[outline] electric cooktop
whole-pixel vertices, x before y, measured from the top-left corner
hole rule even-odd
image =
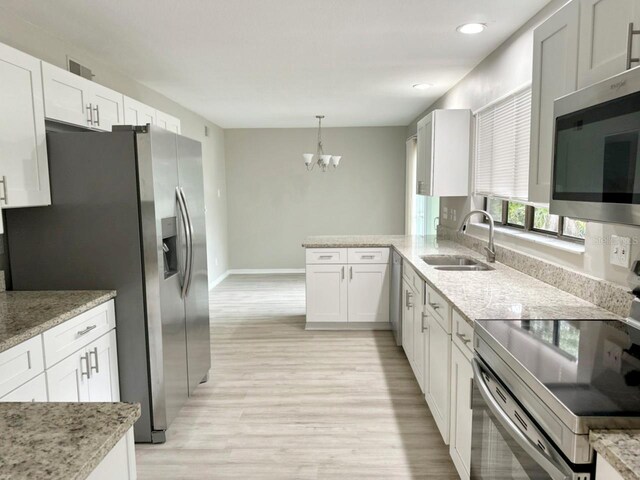
[[[483,320],[476,323],[476,351],[483,357],[496,355],[518,375],[540,398],[554,399],[545,403],[553,410],[568,410],[572,417],[640,417],[640,330],[624,322],[615,320]],[[610,418],[612,426],[616,423]]]

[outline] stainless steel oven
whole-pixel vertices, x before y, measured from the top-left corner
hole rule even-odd
[[[537,425],[535,421],[518,402],[480,357],[473,359],[474,383],[472,394],[473,408],[471,479],[482,480],[541,479],[566,480],[564,479],[587,480],[591,478],[592,465],[577,467],[566,461]]]
[[[626,224],[640,225],[640,66],[555,100],[554,105],[554,146],[550,206],[551,213],[583,219]]]

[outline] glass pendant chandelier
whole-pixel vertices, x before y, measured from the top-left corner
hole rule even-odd
[[[327,171],[329,165],[333,165],[334,168],[337,168],[342,157],[340,156],[325,154],[323,149],[321,133],[321,123],[324,116],[322,115],[317,115],[318,123],[318,137],[316,158],[314,162],[314,154],[310,153],[304,153],[303,156],[305,165],[308,171],[312,171],[317,164],[321,168],[323,172]]]

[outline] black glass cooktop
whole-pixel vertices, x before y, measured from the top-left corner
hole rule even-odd
[[[568,408],[577,416],[640,416],[640,330],[620,321],[610,320],[520,320],[488,321],[477,322]]]

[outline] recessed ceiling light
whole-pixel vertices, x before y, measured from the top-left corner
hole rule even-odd
[[[418,83],[413,85],[413,88],[421,90],[425,90],[431,88],[433,85],[429,83]]]
[[[480,23],[469,23],[458,26],[456,30],[461,33],[466,34],[475,34],[480,33],[486,29],[486,24]]]

